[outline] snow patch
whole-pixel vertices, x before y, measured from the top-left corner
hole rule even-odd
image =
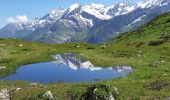
[[[81,6],[77,3],[74,4],[69,7],[69,10],[70,12],[74,10],[79,7]]]

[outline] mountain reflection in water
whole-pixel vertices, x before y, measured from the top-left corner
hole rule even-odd
[[[123,77],[125,77],[134,70],[130,67],[125,66],[109,67],[105,68],[99,67],[94,66],[91,62],[77,57],[74,54],[70,53],[66,53],[64,54],[60,54],[54,55],[54,57],[56,60],[57,61],[39,63],[35,64],[24,65],[18,68],[16,72],[16,73],[13,74],[2,78],[0,78],[0,80],[22,80],[31,82],[50,83],[62,81],[67,82],[92,82],[96,80],[105,80]]]

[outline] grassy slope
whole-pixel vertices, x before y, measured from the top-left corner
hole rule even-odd
[[[4,39],[0,39],[0,66],[5,66],[8,68],[6,69],[0,70],[0,76],[2,76],[12,72],[15,72],[16,68],[21,65],[27,64],[40,62],[53,60],[52,55],[57,54],[55,53],[73,52],[79,52],[82,50],[83,50],[89,46],[91,46],[90,44],[84,43],[75,43],[69,44],[57,45],[53,45],[40,43],[30,42],[19,40]],[[78,49],[74,46],[81,44],[81,48],[79,49]]]
[[[76,43],[60,45],[52,45],[37,43],[29,42],[25,42],[17,40],[0,40],[0,44],[8,44],[5,46],[0,45],[0,64],[9,67],[5,70],[1,70],[0,76],[10,72],[14,72],[16,67],[19,65],[36,62],[52,60],[51,59],[50,55],[57,53],[69,52],[73,52],[77,53],[81,56],[88,59],[98,66],[107,66],[126,65],[134,67],[135,69],[134,73],[130,74],[127,78],[123,78],[114,80],[110,80],[101,82],[101,83],[117,87],[120,93],[119,99],[142,99],[142,100],[146,99],[150,100],[151,99],[162,99],[170,96],[170,52],[169,54],[170,48],[170,12],[157,18],[153,21],[142,27],[136,31],[124,34],[115,40],[104,45],[92,45],[84,43]],[[9,87],[22,87],[23,90],[13,93],[12,96],[17,100],[23,98],[33,98],[47,90],[51,90],[55,96],[63,98],[67,97],[69,91],[73,92],[73,94],[81,94],[88,85],[94,83],[60,83],[45,85],[39,85],[34,87],[30,87],[29,83],[25,82],[8,82],[0,81],[0,88]],[[74,45],[81,44],[81,48],[77,49]],[[23,47],[18,47],[17,44],[23,44]],[[95,49],[86,49],[90,46],[91,47],[95,47]],[[29,52],[29,56],[25,55]],[[75,87],[79,89],[75,90]]]

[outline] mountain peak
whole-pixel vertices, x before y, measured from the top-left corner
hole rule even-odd
[[[134,5],[131,5],[127,2],[120,2],[116,4],[106,8],[108,8],[107,14],[114,17],[115,16],[124,15],[122,14],[126,14],[132,9],[130,8]]]
[[[120,2],[115,5],[118,5],[124,7],[125,6],[129,6],[129,3],[127,2]]]
[[[93,3],[92,2],[90,6],[98,8],[104,8],[105,6],[105,5]]]
[[[73,4],[68,8],[70,12],[76,9],[77,7],[78,9],[81,5],[77,3],[76,3],[74,4]]]
[[[162,6],[166,5],[170,3],[170,0],[150,0],[147,2],[141,2],[137,4],[139,7],[144,8],[148,8],[158,6]]]

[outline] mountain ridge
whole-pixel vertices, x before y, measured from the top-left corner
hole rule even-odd
[[[95,4],[93,3],[89,5],[75,4],[74,4],[69,7],[65,9],[58,8],[58,9],[50,11],[49,13],[42,17],[25,23],[10,23],[0,30],[0,37],[3,38],[15,38],[29,40],[34,41],[38,41],[50,43],[64,43],[78,41],[86,41],[92,43],[102,43],[110,39],[114,36],[119,34],[123,32],[129,31],[133,29],[135,29],[151,20],[157,16],[163,13],[170,11],[170,1],[166,0],[150,0],[150,1],[143,3],[139,3],[132,5],[125,2],[123,3],[119,3],[111,6],[107,6],[100,4]],[[128,19],[130,20],[126,20],[126,16]]]

